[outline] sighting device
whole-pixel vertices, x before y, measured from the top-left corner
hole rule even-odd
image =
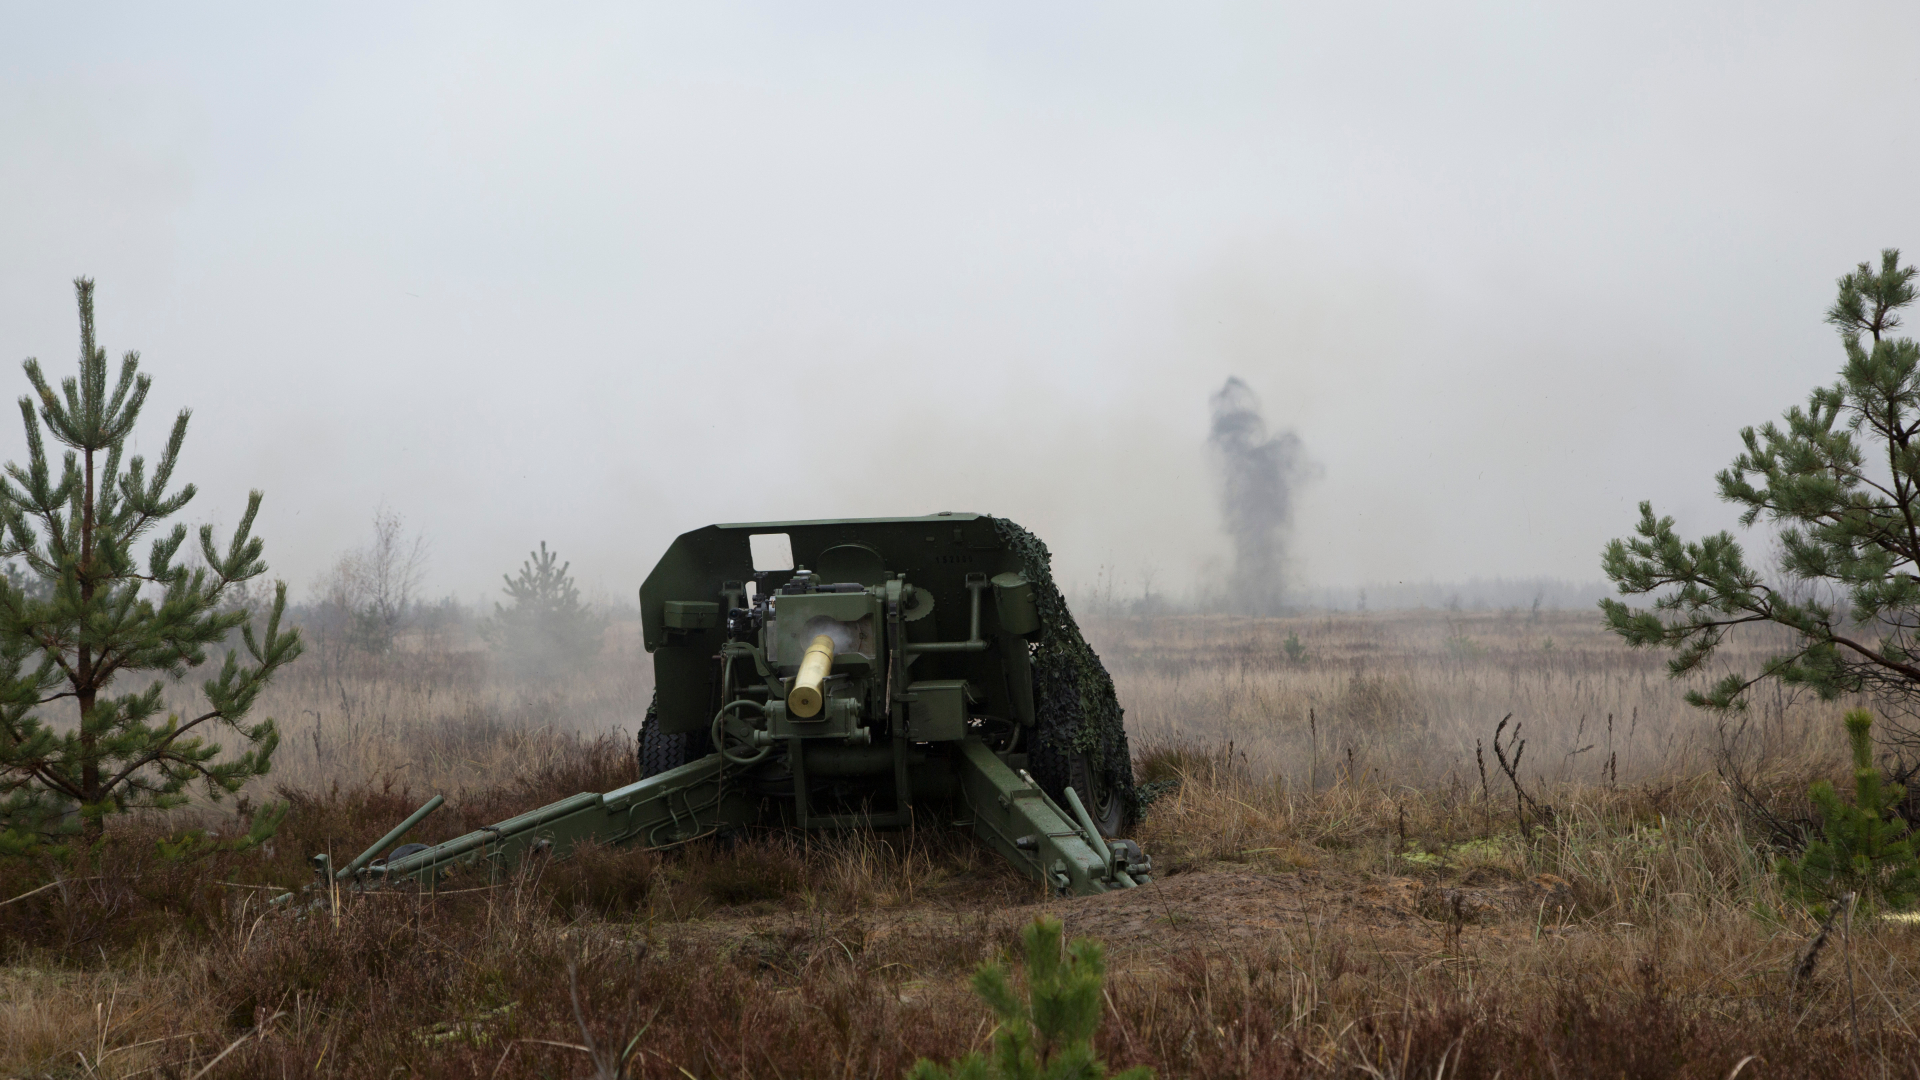
[[[323,855],[313,859],[321,874],[366,887],[407,881],[432,889],[451,879],[496,881],[529,858],[558,856],[580,841],[668,848],[707,836],[765,826],[820,830],[941,826],[965,829],[1057,895],[1098,893],[1147,881],[1151,862],[1123,833],[1133,814],[1131,762],[1111,679],[1081,635],[1051,577],[1047,548],[1034,536],[1005,518],[944,512],[933,516],[714,525],[683,534],[671,545],[639,590],[642,633],[654,666],[656,692],[638,732],[638,781],[612,791],[577,795],[437,845],[407,844],[377,858],[441,803],[438,796],[362,855],[336,870]]]

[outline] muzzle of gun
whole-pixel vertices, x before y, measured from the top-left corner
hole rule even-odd
[[[816,636],[806,649],[787,700],[790,714],[798,718],[812,718],[820,712],[824,701],[823,683],[831,671],[834,658],[834,643],[828,635],[822,634]]]

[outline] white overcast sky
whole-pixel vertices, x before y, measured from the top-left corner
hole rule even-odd
[[[1224,552],[1204,449],[1208,393],[1238,374],[1323,468],[1299,505],[1295,568],[1306,585],[1540,574],[1592,581],[1602,543],[1629,530],[1642,497],[1696,532],[1732,523],[1710,480],[1737,450],[1738,427],[1770,419],[1838,371],[1840,350],[1821,318],[1837,276],[1886,245],[1919,248],[1919,8],[1906,4],[1435,4],[471,4],[159,5],[0,3],[0,390],[24,391],[21,357],[68,371],[77,347],[70,278],[97,277],[102,343],[139,351],[155,383],[141,445],[156,450],[174,409],[195,410],[181,473],[202,489],[187,518],[231,525],[250,487],[267,492],[260,527],[274,571],[301,590],[389,505],[432,541],[432,590],[476,597],[544,539],[600,594],[629,596],[673,534],[713,521],[976,510],[1014,517],[1048,538],[1069,580],[1155,571],[1163,588],[1204,580]],[[16,423],[0,420],[0,457],[24,452]]]

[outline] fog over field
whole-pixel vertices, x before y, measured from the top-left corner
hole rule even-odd
[[[1284,572],[1306,602],[1372,584],[1598,578],[1597,553],[1649,497],[1692,533],[1734,523],[1711,488],[1743,425],[1768,420],[1837,371],[1840,350],[1821,320],[1835,277],[1887,246],[1920,247],[1910,192],[1920,144],[1905,135],[1920,14],[1909,4],[1614,4],[1582,13],[1512,5],[970,5],[942,12],[888,5],[332,5],[320,10],[0,3],[0,390],[25,391],[24,356],[66,372],[77,346],[70,278],[97,277],[103,345],[141,351],[155,384],[141,446],[155,452],[175,409],[196,412],[180,474],[202,488],[188,518],[231,525],[252,486],[267,491],[260,527],[274,571],[302,591],[388,505],[432,541],[428,591],[477,596],[545,539],[595,594],[628,597],[673,534],[712,521],[978,510],[1014,517],[1048,539],[1068,582],[1196,596],[1233,579],[1209,444],[1210,396],[1241,378],[1272,434],[1294,433],[1302,456]],[[0,457],[24,454],[17,422],[0,422]]]

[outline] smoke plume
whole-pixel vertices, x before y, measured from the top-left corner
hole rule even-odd
[[[1286,547],[1292,519],[1292,506],[1296,485],[1312,476],[1313,468],[1304,453],[1299,437],[1292,430],[1269,436],[1256,393],[1238,377],[1232,377],[1210,398],[1211,426],[1208,444],[1219,478],[1223,526],[1233,546],[1234,559],[1226,600],[1231,609],[1259,615],[1277,614],[1286,596]]]

